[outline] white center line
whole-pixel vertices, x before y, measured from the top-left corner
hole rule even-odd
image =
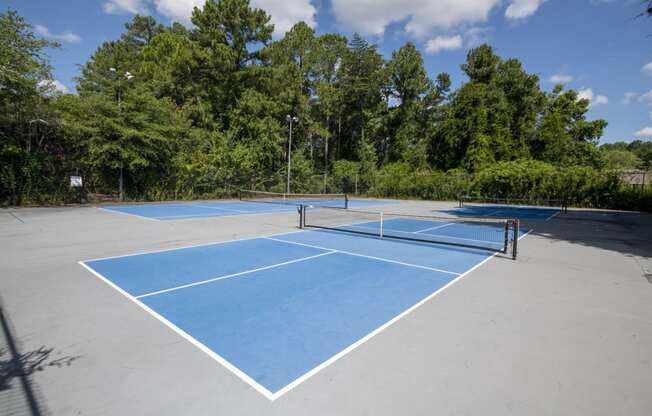
[[[188,204],[188,206],[202,208],[214,210],[220,210],[237,212],[242,213],[251,213],[251,211],[240,210],[227,208],[216,206],[215,207],[206,205],[192,204]]]
[[[428,270],[458,276],[461,274],[459,273],[449,271],[425,266],[402,262],[394,260],[372,256],[355,253],[331,248],[322,247],[320,246],[302,243],[275,238],[269,237],[264,237],[265,239],[279,242],[288,244],[292,244],[302,246],[320,249],[325,250],[332,250],[338,253],[353,256],[371,259],[389,263],[393,263],[410,267]]]
[[[201,285],[223,280],[241,276],[247,274],[279,267],[295,263],[309,260],[328,255],[337,253],[336,249],[316,255],[298,259],[263,267],[218,277],[195,282],[188,284],[175,287],[152,292],[137,296],[134,298],[139,299],[147,297],[161,294]]]
[[[447,223],[445,224],[432,227],[416,231],[413,232],[415,233],[423,233],[425,232],[443,228],[456,224],[451,222],[452,223]]]

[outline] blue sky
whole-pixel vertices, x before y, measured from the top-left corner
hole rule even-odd
[[[602,142],[652,138],[652,19],[634,17],[643,9],[640,0],[251,0],[251,4],[269,11],[276,26],[277,37],[299,20],[305,21],[320,33],[337,32],[349,35],[357,30],[377,45],[387,57],[407,41],[413,41],[423,53],[427,69],[433,77],[440,72],[450,73],[456,86],[467,80],[459,68],[469,48],[484,42],[490,43],[503,58],[514,57],[523,62],[527,71],[538,74],[543,88],[549,90],[560,80],[592,101],[589,118],[604,118],[610,122]],[[42,36],[61,41],[62,49],[49,51],[56,79],[64,90],[74,91],[74,78],[78,73],[78,65],[83,64],[103,41],[118,38],[134,13],[150,14],[167,25],[173,20],[187,23],[192,6],[202,4],[204,0],[1,0],[2,9],[11,8],[27,19]]]

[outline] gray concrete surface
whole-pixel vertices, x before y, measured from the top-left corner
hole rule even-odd
[[[86,207],[0,210],[0,295],[23,354],[41,351],[40,369],[30,376],[49,415],[525,415],[652,415],[652,286],[649,275],[652,256],[652,215],[578,210],[539,225],[520,245],[520,260],[493,259],[392,326],[272,403],[224,368],[77,264],[79,260],[291,231],[295,229],[296,215],[286,214],[214,218],[166,222],[148,221]],[[382,209],[426,214],[454,206],[450,203],[405,202]]]

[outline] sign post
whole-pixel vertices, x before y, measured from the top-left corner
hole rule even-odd
[[[79,202],[81,205],[83,202],[83,180],[81,176],[70,176],[70,187],[74,189],[78,192],[78,196]]]

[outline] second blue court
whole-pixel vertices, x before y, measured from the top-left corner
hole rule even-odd
[[[330,230],[295,232],[294,233],[83,262],[84,266],[211,356],[268,398],[274,400],[401,317],[495,254],[488,251],[447,245],[414,243],[390,239],[368,237]],[[405,224],[406,232],[420,231],[416,224]]]
[[[536,221],[541,220],[549,220],[562,213],[562,209],[551,207],[533,207],[506,205],[487,204],[489,205],[469,205],[451,210],[445,211],[450,214],[466,217],[506,218],[511,218],[523,220],[532,220]]]
[[[102,206],[101,209],[115,213],[130,215],[152,220],[167,221],[226,216],[231,216],[288,212],[296,212],[297,206],[288,205],[239,201],[189,201],[178,203],[134,204]],[[363,208],[388,204],[392,202],[370,199],[350,199],[349,206],[353,208]]]

